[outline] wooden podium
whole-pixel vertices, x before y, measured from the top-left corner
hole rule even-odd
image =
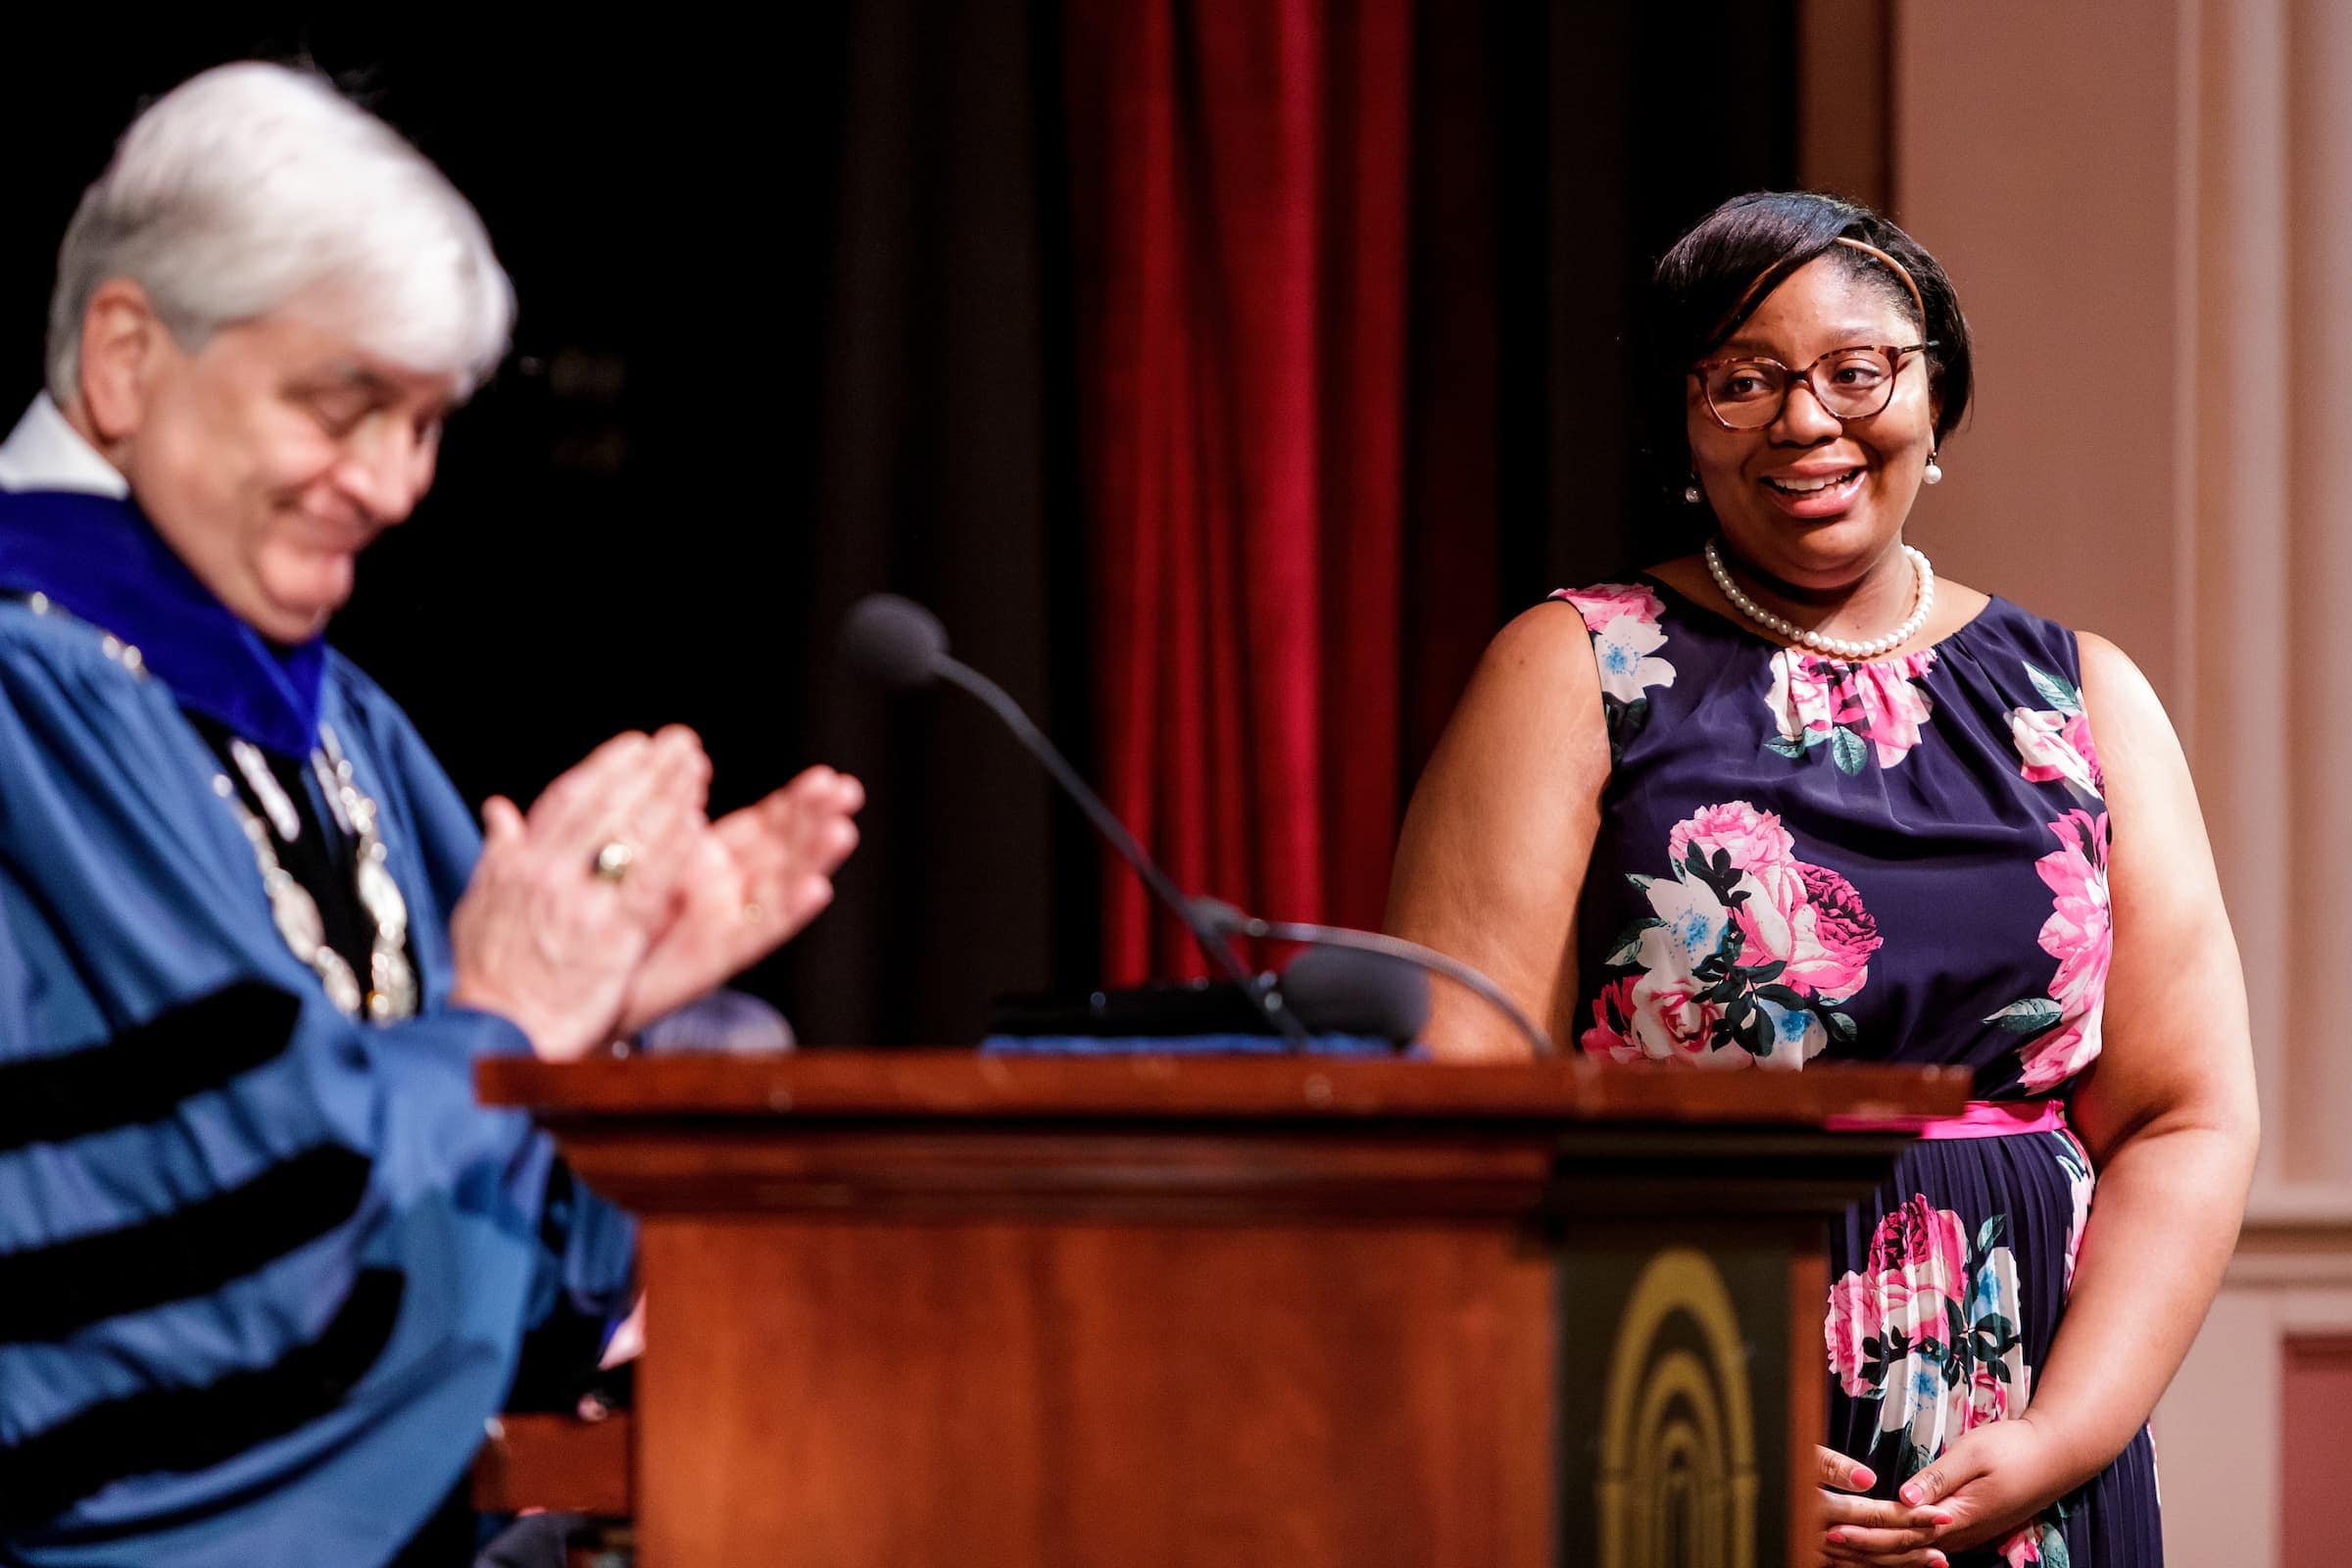
[[[1826,1220],[1885,1177],[1906,1135],[1831,1130],[1841,1119],[1950,1114],[1969,1095],[1962,1074],[1850,1066],[1794,1073],[1652,1071],[1576,1061],[1489,1067],[1306,1057],[1008,1057],[968,1054],[815,1053],[786,1057],[481,1063],[482,1098],[533,1111],[588,1183],[642,1215],[649,1347],[638,1373],[633,1494],[642,1568],[1779,1568],[1810,1528],[1811,1448],[1822,1429]]]

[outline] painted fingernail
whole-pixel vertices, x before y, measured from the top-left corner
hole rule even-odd
[[[1850,1474],[1851,1485],[1857,1488],[1867,1488],[1874,1484],[1875,1478],[1873,1472],[1866,1467],[1857,1465]]]
[[[1918,1506],[1925,1502],[1925,1493],[1916,1483],[1907,1483],[1898,1492],[1898,1498],[1907,1505]]]
[[[1955,1516],[1948,1512],[1941,1510],[1935,1510],[1931,1516],[1934,1524],[1938,1528],[1947,1527],[1953,1523]]]
[[[1827,1534],[1827,1542],[1833,1545],[1841,1545],[1844,1542],[1844,1538],[1840,1532],[1833,1530]]]

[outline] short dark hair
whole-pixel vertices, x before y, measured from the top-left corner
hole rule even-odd
[[[1687,481],[1686,380],[1688,369],[1731,336],[1760,303],[1788,276],[1821,256],[1834,256],[1852,278],[1879,286],[1933,346],[1927,353],[1932,387],[1939,400],[1935,429],[1938,445],[1960,423],[1974,387],[1971,338],[1952,284],[1937,261],[1904,230],[1868,207],[1824,194],[1808,192],[1758,192],[1729,199],[1702,220],[1668,250],[1654,269],[1637,365],[1660,482],[1678,492]],[[1899,278],[1867,253],[1837,242],[1841,238],[1857,240],[1892,256],[1909,272],[1920,293],[1917,305]]]

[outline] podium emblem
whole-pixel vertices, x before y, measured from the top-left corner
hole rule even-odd
[[[1594,1499],[1601,1568],[1756,1568],[1758,1535],[1758,1458],[1747,1349],[1733,1295],[1710,1257],[1691,1248],[1671,1248],[1652,1255],[1637,1276],[1619,1316],[1603,1393]]]

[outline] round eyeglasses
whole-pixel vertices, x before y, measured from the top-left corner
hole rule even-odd
[[[1690,371],[1697,377],[1710,416],[1724,428],[1739,430],[1763,428],[1779,420],[1790,389],[1801,379],[1824,410],[1842,422],[1874,416],[1886,408],[1904,359],[1936,346],[1933,341],[1907,346],[1849,346],[1829,351],[1799,372],[1769,357],[1744,357],[1703,362]]]

